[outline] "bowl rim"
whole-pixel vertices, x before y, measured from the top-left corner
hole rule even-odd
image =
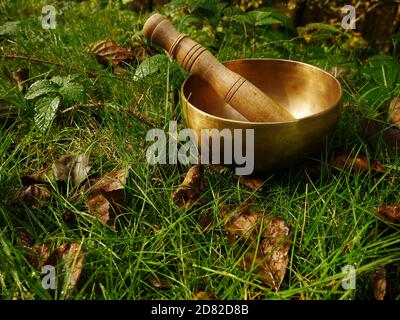
[[[222,64],[230,63],[252,61],[280,61],[284,62],[304,65],[304,66],[315,69],[323,73],[335,81],[339,88],[339,94],[338,98],[332,106],[325,110],[308,116],[292,120],[287,121],[271,122],[257,122],[237,120],[230,119],[217,116],[208,113],[198,108],[189,101],[186,97],[184,92],[185,86],[188,81],[193,75],[188,76],[184,81],[181,86],[180,94],[183,98],[184,102],[188,104],[198,112],[206,116],[214,119],[220,121],[224,121],[230,123],[234,123],[246,125],[258,126],[265,125],[265,124],[279,126],[281,125],[292,124],[306,120],[316,118],[333,110],[340,104],[343,95],[343,91],[340,83],[337,78],[325,70],[313,65],[303,62],[295,60],[282,59],[268,58],[245,58],[243,59],[236,59],[224,61],[223,60]]]

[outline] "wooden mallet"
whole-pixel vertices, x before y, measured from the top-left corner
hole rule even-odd
[[[154,14],[145,23],[143,29],[144,36],[149,40],[163,47],[184,69],[208,82],[215,92],[244,117],[249,121],[256,122],[282,122],[294,120],[294,116],[246,79],[227,68],[221,63],[205,48],[193,40],[183,34],[178,32],[167,18],[160,14]]]

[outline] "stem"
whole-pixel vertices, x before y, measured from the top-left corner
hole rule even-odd
[[[60,63],[40,58],[24,56],[22,55],[9,54],[1,56],[0,55],[1,58],[12,59],[24,60],[32,62],[43,63],[52,65],[57,66],[63,68],[67,67],[65,64]],[[108,75],[103,75],[90,70],[83,70],[88,77],[96,78],[102,76],[110,76]],[[123,77],[118,77],[114,75],[110,77],[117,79],[126,80],[130,80],[129,78]],[[70,68],[77,71],[81,71],[82,70],[76,67],[70,66],[69,67]]]

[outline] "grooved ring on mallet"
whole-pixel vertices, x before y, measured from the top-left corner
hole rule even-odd
[[[181,34],[173,43],[170,48],[168,52],[168,53],[172,59],[173,57],[174,59],[174,56],[176,48],[181,41],[181,40],[185,38],[186,36],[185,34]]]
[[[230,89],[225,96],[225,101],[229,103],[231,99],[232,99],[235,94],[243,84],[243,83],[247,80],[242,77],[240,77],[234,84]]]
[[[203,53],[207,51],[207,49],[203,47],[200,48],[194,52],[187,62],[186,66],[188,71],[191,73],[192,72],[192,68],[194,64],[200,56]]]
[[[182,61],[182,66],[185,70],[189,71],[187,67],[188,67],[188,63],[189,61],[196,52],[202,48],[203,47],[199,44],[195,44],[190,48]]]

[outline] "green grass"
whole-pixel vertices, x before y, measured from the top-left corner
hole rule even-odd
[[[288,58],[311,63],[326,69],[336,65],[351,66],[351,73],[342,79],[345,107],[336,131],[327,141],[323,152],[316,156],[322,164],[322,171],[313,175],[302,165],[265,179],[263,191],[259,192],[244,188],[230,171],[208,173],[206,191],[200,196],[205,204],[185,214],[172,201],[171,195],[182,180],[187,167],[176,165],[148,166],[145,156],[147,126],[125,111],[132,106],[160,128],[166,129],[170,120],[177,120],[183,125],[181,110],[176,97],[178,87],[168,80],[168,67],[137,82],[115,78],[111,69],[102,67],[87,50],[91,43],[110,37],[126,47],[143,40],[140,33],[145,17],[101,1],[91,1],[81,5],[74,2],[55,2],[55,6],[63,12],[57,18],[57,29],[42,30],[39,19],[41,10],[46,1],[0,1],[0,25],[7,21],[21,21],[21,29],[14,37],[0,40],[1,55],[11,53],[35,57],[65,64],[64,68],[46,64],[0,58],[0,99],[5,99],[21,110],[14,124],[0,129],[0,298],[47,299],[64,297],[60,287],[53,292],[42,289],[41,273],[27,262],[16,232],[23,227],[32,234],[38,245],[50,241],[52,249],[64,242],[80,242],[85,250],[84,269],[72,299],[191,299],[199,291],[210,292],[220,299],[372,299],[370,275],[374,268],[383,265],[388,267],[389,297],[399,299],[398,273],[400,232],[398,227],[380,222],[373,212],[381,205],[400,202],[398,182],[389,182],[388,175],[399,175],[400,157],[386,155],[383,149],[372,150],[368,145],[359,124],[362,116],[377,116],[387,100],[400,93],[399,85],[387,89],[387,97],[378,96],[373,103],[366,102],[364,88],[382,86],[365,77],[361,69],[368,63],[350,50],[346,50],[335,44],[323,45],[289,40],[277,43],[259,38],[256,52],[252,51],[252,43],[240,33],[228,32],[217,47],[210,46],[221,60],[246,57],[271,57]],[[83,153],[90,157],[90,176],[96,176],[127,165],[131,167],[126,189],[126,211],[117,217],[115,230],[105,227],[88,214],[82,197],[73,204],[67,200],[75,190],[69,189],[65,195],[56,185],[52,191],[55,199],[38,210],[9,206],[7,201],[22,187],[21,176],[46,168],[61,155]],[[276,292],[262,284],[254,275],[239,268],[240,257],[235,254],[237,247],[228,243],[218,205],[222,201],[234,206],[254,198],[260,209],[282,218],[290,225],[293,241],[287,273],[280,291]],[[19,92],[16,83],[5,78],[6,71],[13,71],[19,67],[29,67],[31,81],[53,76],[79,73],[78,82],[84,85],[88,101],[101,102],[101,108],[82,107],[58,116],[49,131],[42,133],[34,126],[32,104]],[[387,165],[389,171],[383,175],[366,172],[353,173],[349,167],[335,173],[327,165],[331,151],[340,145],[352,148],[353,154],[362,153]],[[357,272],[357,289],[345,291],[341,286],[341,267],[355,265]],[[147,281],[155,277],[167,278],[173,285],[164,291],[153,287]],[[209,213],[214,219],[213,227],[203,230],[198,221],[198,215]],[[66,207],[76,215],[76,221],[69,223],[62,221]],[[134,62],[125,69],[133,75],[138,63]],[[92,79],[84,73],[85,68],[100,75]],[[211,45],[216,42],[209,36]]]

